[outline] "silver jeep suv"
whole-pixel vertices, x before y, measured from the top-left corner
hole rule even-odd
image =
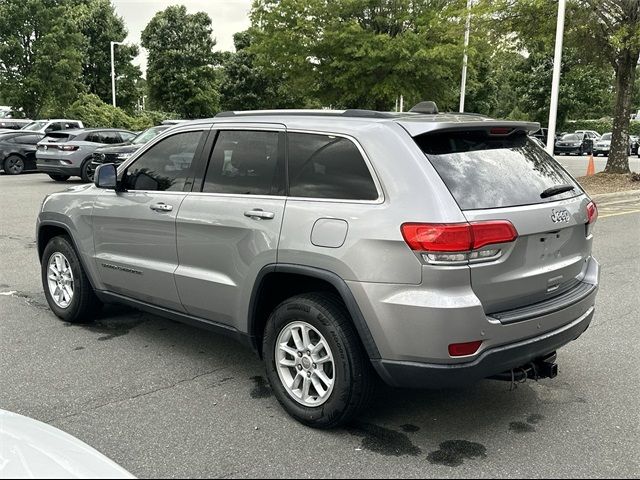
[[[311,427],[330,428],[347,422],[364,406],[377,379],[398,387],[439,388],[465,384],[489,377],[511,381],[556,376],[555,350],[580,336],[592,321],[600,267],[591,254],[596,207],[572,177],[528,137],[539,124],[493,120],[480,116],[438,113],[432,108],[418,108],[402,115],[365,111],[272,111],[223,113],[213,119],[174,126],[141,149],[117,169],[109,164],[98,167],[94,185],[80,186],[45,198],[37,225],[44,291],[53,313],[69,322],[92,321],[104,301],[121,303],[184,322],[226,333],[251,347],[263,359],[274,394],[292,416]]]

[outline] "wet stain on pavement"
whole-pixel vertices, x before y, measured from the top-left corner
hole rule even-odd
[[[268,383],[264,377],[260,376],[255,376],[250,378],[254,382],[254,386],[250,393],[251,398],[256,399],[268,398],[272,395],[272,391]]]
[[[404,433],[415,433],[419,431],[421,429],[420,428],[414,425],[410,424],[405,424],[400,427]]]
[[[140,316],[133,318],[119,318],[104,320],[98,320],[92,323],[77,325],[80,327],[94,333],[102,334],[103,335],[97,338],[98,341],[107,341],[127,335],[134,328],[145,322]]]
[[[446,441],[440,444],[440,449],[430,453],[426,458],[431,464],[455,467],[462,465],[465,459],[486,458],[486,447],[478,443],[461,440]]]
[[[371,424],[361,423],[357,423],[348,427],[347,431],[353,435],[362,437],[362,442],[361,447],[366,450],[386,456],[417,456],[422,452],[420,448],[414,445],[408,437],[408,436],[402,433]]]
[[[531,425],[527,423],[523,422],[511,422],[509,425],[509,430],[514,432],[517,433],[526,433],[535,432],[535,428]]]
[[[535,425],[541,422],[545,418],[543,415],[537,414],[531,414],[527,419],[527,423],[534,425]]]

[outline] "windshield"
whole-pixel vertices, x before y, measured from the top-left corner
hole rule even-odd
[[[47,122],[40,121],[36,121],[27,125],[23,128],[23,130],[32,131],[38,131],[44,129],[47,123]]]
[[[582,137],[581,135],[573,134],[568,134],[562,137],[562,141],[569,141],[580,142],[582,141]]]
[[[604,134],[603,134],[600,140],[607,141],[607,140],[610,141],[612,137],[612,134],[610,133],[606,133]]]
[[[482,131],[455,131],[453,132],[430,133],[416,137],[415,140],[441,177],[462,210],[484,209],[536,204],[570,198],[582,193],[581,189],[553,158],[522,132],[507,137],[499,136],[491,136]],[[575,187],[572,191],[559,194],[549,198],[543,198],[542,193],[551,188],[561,185],[570,185]]]
[[[143,132],[133,139],[132,143],[138,145],[146,144],[158,135],[158,134],[167,129],[167,127],[157,126],[159,127],[154,127],[147,130]]]

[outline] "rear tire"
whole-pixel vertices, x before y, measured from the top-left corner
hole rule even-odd
[[[276,398],[292,417],[309,427],[327,429],[343,425],[356,416],[369,402],[375,387],[375,375],[347,311],[341,300],[336,295],[325,293],[310,293],[293,297],[280,304],[271,314],[264,333],[263,352],[267,375]],[[287,336],[291,329],[306,325],[309,332],[306,339],[298,333],[298,339],[302,338],[302,348],[297,347],[295,335]],[[309,397],[304,401],[304,385],[308,378],[309,386],[307,390]],[[285,343],[290,352],[285,352],[281,346],[287,337],[289,343]],[[333,359],[329,362],[319,363],[329,357]],[[331,386],[327,388],[327,379],[331,380]],[[296,364],[283,366],[283,362]],[[295,398],[297,389],[301,397]],[[320,392],[325,389],[326,398]],[[319,347],[318,354],[313,352]]]
[[[49,177],[55,181],[59,182],[63,182],[68,180],[71,177],[66,175],[49,174]]]
[[[43,287],[47,301],[51,309],[59,318],[70,323],[86,323],[93,320],[102,307],[102,303],[97,297],[80,262],[75,250],[68,237],[64,236],[57,236],[50,240],[43,253],[41,264],[41,272]]]
[[[5,159],[3,167],[6,174],[11,175],[18,175],[24,172],[25,165],[24,160],[20,157],[16,155],[11,155]]]

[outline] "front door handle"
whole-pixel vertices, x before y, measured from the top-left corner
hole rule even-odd
[[[250,218],[259,219],[270,220],[274,218],[275,214],[272,212],[266,212],[260,209],[255,209],[250,211],[246,211],[243,215]]]
[[[155,211],[162,212],[169,212],[173,210],[173,206],[172,205],[168,205],[164,203],[156,203],[158,204],[151,205],[150,208]]]

